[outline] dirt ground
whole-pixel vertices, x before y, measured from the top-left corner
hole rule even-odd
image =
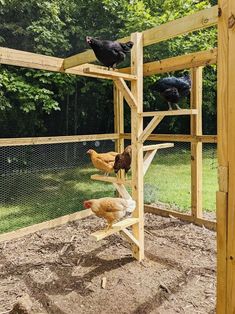
[[[141,314],[158,313],[162,314],[183,313],[191,314],[198,313],[215,313],[215,233],[199,227],[171,218],[164,218],[146,213],[145,218],[146,227],[145,231],[146,241],[145,249],[146,259],[140,264],[131,257],[129,244],[118,235],[111,236],[97,243],[89,237],[90,233],[99,229],[104,226],[102,220],[95,217],[91,217],[56,228],[35,233],[17,240],[0,243],[0,313],[9,313],[17,299],[23,295],[28,295],[33,305],[30,313],[78,314],[82,313],[121,314]]]

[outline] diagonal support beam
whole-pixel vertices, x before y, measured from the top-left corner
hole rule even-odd
[[[147,126],[143,131],[139,137],[139,141],[143,143],[148,137],[161,121],[164,117],[165,116],[155,116],[150,122]]]
[[[134,244],[133,243],[138,247],[139,247],[139,241],[135,238],[131,232],[126,229],[122,229],[120,232],[126,239],[130,244]]]
[[[127,85],[123,78],[119,78],[116,80],[114,80],[114,82],[116,86],[120,91],[127,102],[131,109],[136,109],[137,107],[137,102],[135,98],[130,90]]]
[[[154,157],[157,152],[158,149],[153,149],[155,150],[147,151],[144,157],[143,164],[143,175],[145,175]]]
[[[114,186],[118,192],[121,196],[122,198],[127,199],[132,199],[131,195],[129,193],[126,189],[124,185],[123,184],[113,183]]]

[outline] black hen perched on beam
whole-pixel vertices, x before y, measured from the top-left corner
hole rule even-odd
[[[180,98],[186,97],[189,95],[191,87],[191,80],[188,74],[186,74],[181,77],[177,77],[179,78],[173,76],[160,79],[154,86],[154,89],[161,94],[162,97],[168,102],[169,110],[172,110],[172,104],[176,104],[175,105],[177,109],[181,109],[178,104]]]
[[[99,40],[92,37],[87,36],[86,41],[90,46],[93,50],[95,54],[97,59],[104,65],[109,68],[111,68],[115,69],[117,65],[118,64],[125,60],[127,52],[128,53],[129,53],[134,43],[131,41],[124,43],[120,43],[116,41],[103,40]]]

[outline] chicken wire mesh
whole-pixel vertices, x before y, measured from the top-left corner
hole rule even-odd
[[[94,168],[86,151],[91,148],[99,152],[113,151],[115,146],[114,140],[101,141],[21,146],[0,147],[1,158],[0,165],[0,233],[14,230],[82,210],[84,200],[108,196],[115,196],[115,190],[112,184],[91,180],[90,175],[100,172]],[[191,160],[190,143],[176,143],[173,148],[162,149],[157,152],[144,178],[144,204],[156,204],[162,207],[179,211],[189,211],[191,207]],[[203,144],[203,210],[208,211],[215,211],[215,192],[217,188],[217,159],[216,144]],[[145,145],[158,143],[148,141]],[[125,141],[125,146],[129,145],[131,141]],[[129,179],[131,174],[127,173]]]

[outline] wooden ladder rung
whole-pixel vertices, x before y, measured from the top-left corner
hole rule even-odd
[[[174,143],[164,143],[160,144],[148,145],[143,146],[143,150],[144,152],[147,151],[162,149],[167,148],[174,147]]]
[[[160,116],[170,116],[187,115],[194,115],[198,114],[198,110],[196,109],[183,109],[179,110],[174,110],[164,111],[160,111],[144,112],[139,114],[143,117]]]
[[[94,180],[106,182],[120,184],[127,185],[131,185],[131,180],[124,180],[117,177],[105,176],[103,176],[95,174],[96,175],[91,175],[91,179]]]
[[[107,230],[100,230],[95,232],[91,234],[91,237],[98,241],[103,239],[104,238],[120,231],[128,227],[138,223],[139,221],[139,219],[137,218],[127,218],[127,219],[120,221],[114,224],[113,224],[112,228],[111,228]]]

